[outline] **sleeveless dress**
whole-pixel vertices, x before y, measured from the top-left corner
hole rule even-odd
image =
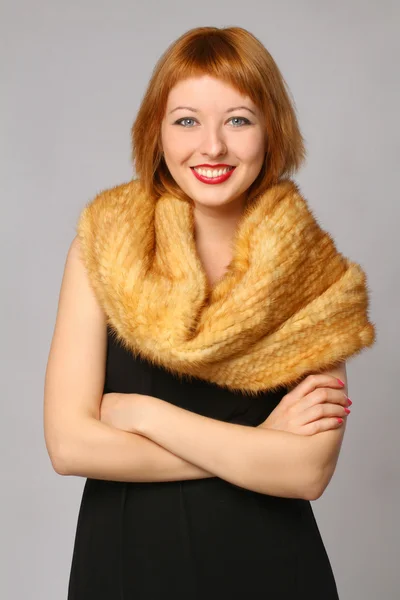
[[[78,517],[68,589],[68,600],[161,600],[167,596],[176,600],[218,599],[313,600],[338,600],[338,594],[332,569],[309,501],[271,496],[244,489],[217,477],[203,479],[159,482],[122,482],[86,479]],[[263,422],[287,392],[283,386],[278,392],[267,391],[254,399],[199,379],[183,380],[124,349],[112,335],[109,326],[105,383],[104,392],[139,393],[157,397],[191,411],[219,420],[255,427]]]

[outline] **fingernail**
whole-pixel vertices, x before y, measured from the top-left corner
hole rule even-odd
[[[341,418],[337,418],[337,419],[340,424],[343,423],[343,419]]]
[[[337,379],[342,386],[343,386],[346,384],[338,378]]]
[[[346,399],[348,400],[348,406],[351,406],[352,404],[352,400],[351,402],[350,398]]]
[[[350,414],[351,411],[349,410],[351,409],[345,408],[345,412],[348,414]]]

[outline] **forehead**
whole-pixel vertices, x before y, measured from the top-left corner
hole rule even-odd
[[[227,106],[231,106],[235,103],[245,102],[251,107],[255,107],[248,95],[244,95],[231,85],[231,84],[207,75],[192,77],[180,81],[169,91],[168,102],[168,108],[175,108],[171,105],[185,104],[201,110],[211,108],[226,110]]]

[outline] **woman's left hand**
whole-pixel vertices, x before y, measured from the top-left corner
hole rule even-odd
[[[140,426],[145,415],[146,408],[149,402],[149,396],[139,394],[107,393],[103,395],[100,407],[100,421],[112,427],[132,433],[140,433],[141,428]]]

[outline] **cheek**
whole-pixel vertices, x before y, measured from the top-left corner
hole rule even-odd
[[[232,143],[231,148],[239,159],[245,163],[255,164],[263,161],[264,155],[264,140],[261,133],[249,131],[247,136],[240,136],[240,139],[235,139]]]
[[[171,161],[178,162],[185,159],[188,153],[191,153],[193,149],[193,142],[190,143],[189,136],[186,137],[173,132],[169,132],[164,138],[163,146],[165,155],[168,155]]]
[[[177,154],[177,148],[179,148],[179,143],[177,134],[176,130],[168,125],[164,125],[161,129],[161,140],[164,154],[169,156],[171,160],[174,160],[174,155]]]

